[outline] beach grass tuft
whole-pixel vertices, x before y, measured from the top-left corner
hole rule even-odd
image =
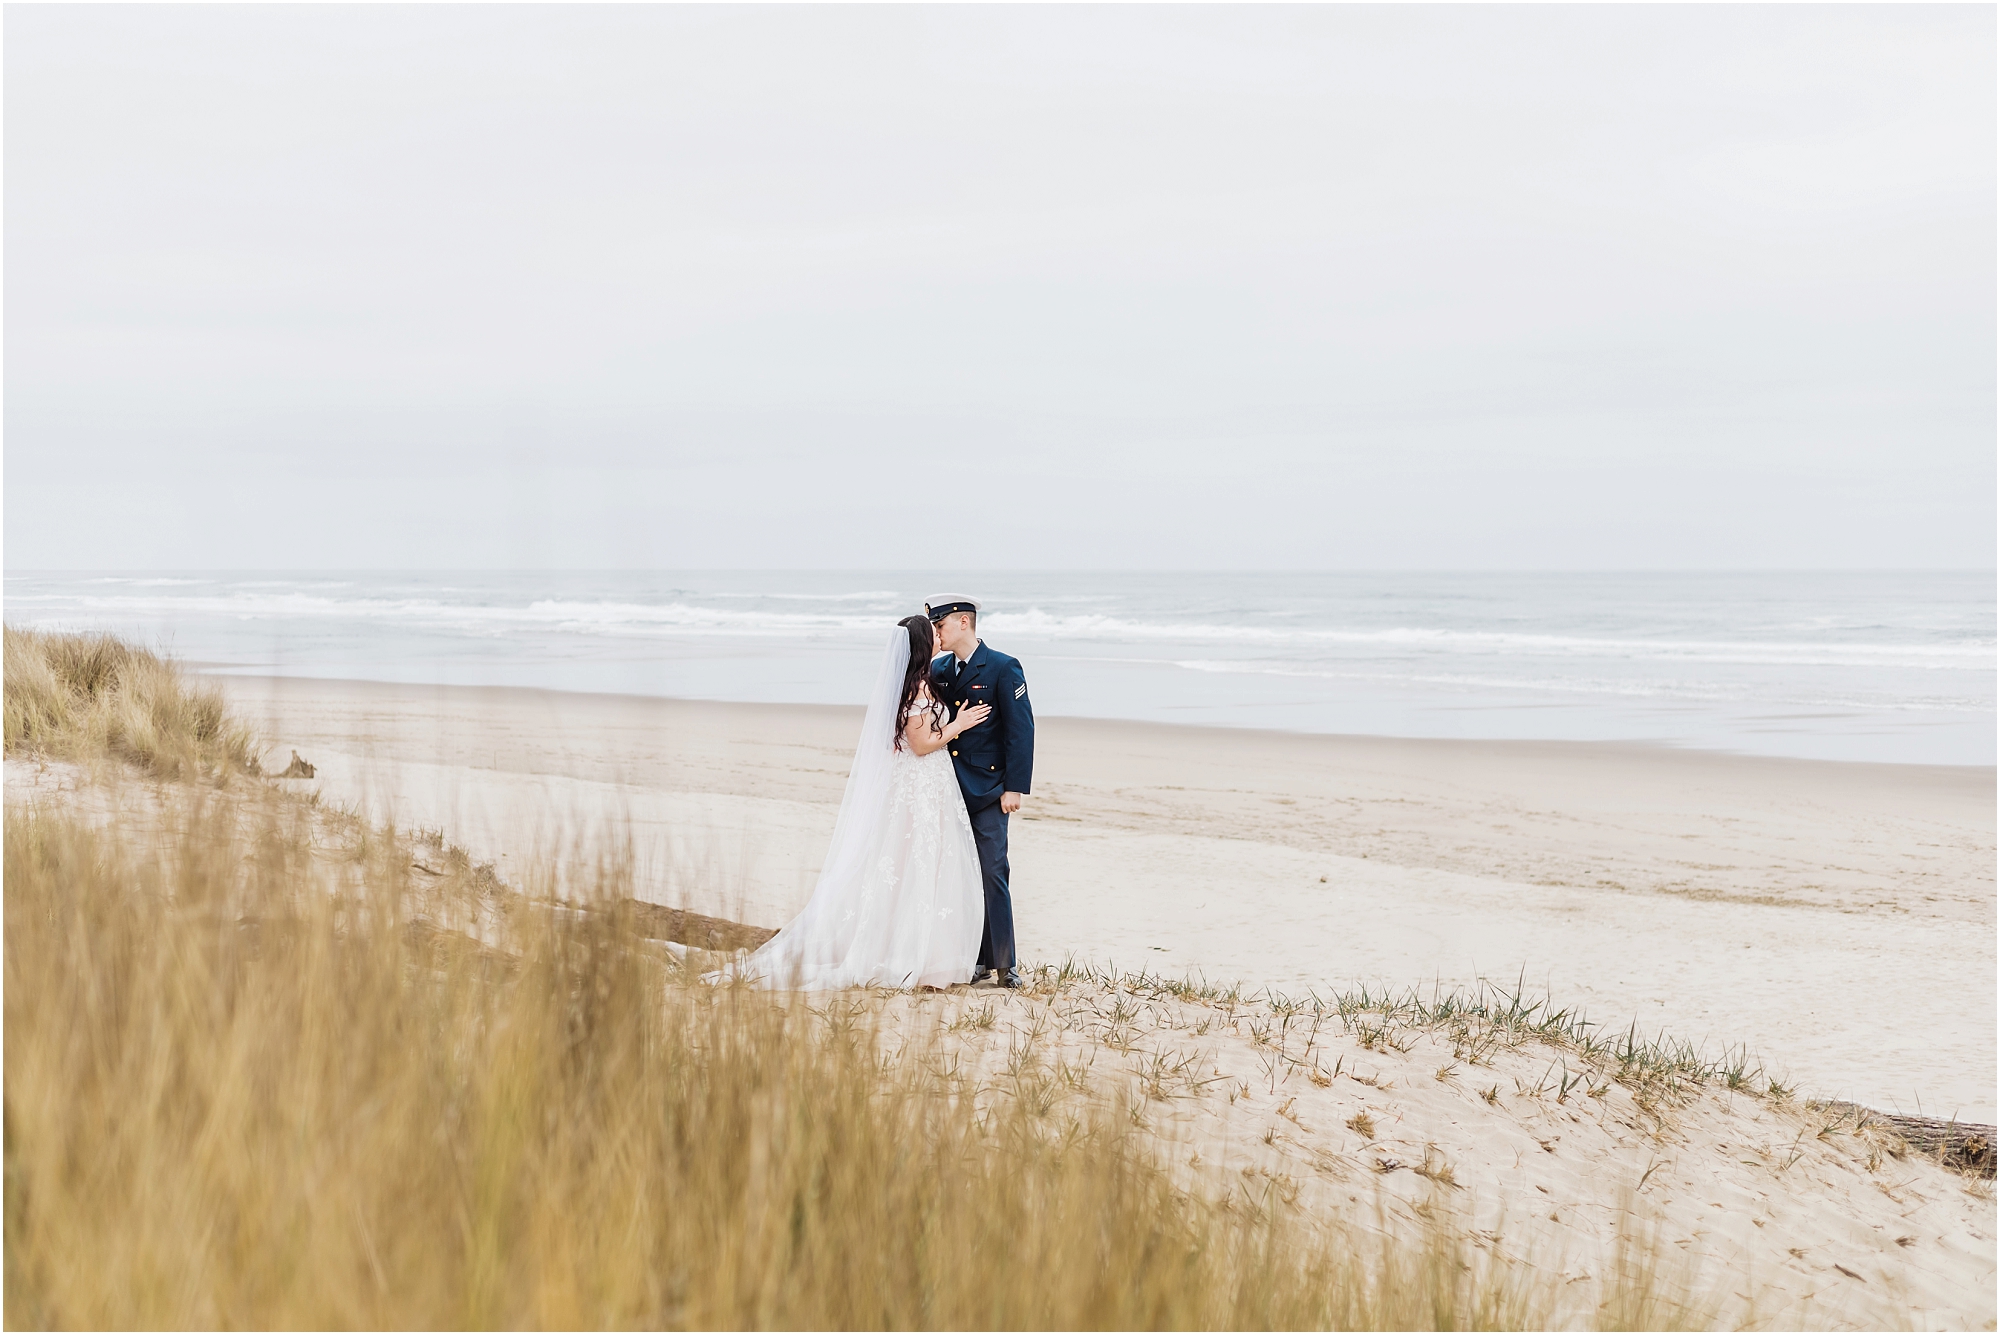
[[[1646,1036],[1634,1024],[1608,1032],[1578,1008],[1556,1006],[1547,998],[1530,995],[1520,980],[1508,986],[1482,979],[1472,986],[1377,990],[1365,985],[1296,997],[1278,991],[1120,971],[1071,958],[1038,974],[1049,986],[1084,983],[1115,990],[1134,1001],[1168,997],[1242,1017],[1256,1042],[1275,1051],[1278,1062],[1314,1071],[1312,1051],[1322,1026],[1335,1022],[1366,1051],[1408,1053],[1417,1034],[1441,1035],[1451,1042],[1453,1062],[1485,1065],[1495,1051],[1536,1045],[1555,1054],[1546,1079],[1523,1095],[1552,1094],[1560,1104],[1580,1093],[1602,1099],[1613,1083],[1629,1088],[1646,1107],[1681,1103],[1711,1085],[1784,1102],[1793,1089],[1768,1075],[1746,1048],[1739,1046],[1713,1051],[1663,1033]],[[1303,1035],[1303,1052],[1293,1053],[1287,1040]],[[1449,1065],[1439,1068],[1438,1079],[1449,1079]],[[1497,1102],[1497,1084],[1487,1102]]]
[[[175,661],[109,635],[42,632],[8,627],[4,631],[4,742],[6,755],[86,762],[112,757],[128,761],[157,778],[219,777],[259,771],[251,730],[229,716],[220,691],[191,683]]]

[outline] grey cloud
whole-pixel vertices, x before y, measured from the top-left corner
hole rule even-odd
[[[16,7],[6,41],[8,561],[18,565],[867,564],[903,562],[925,485],[995,513],[1006,565],[1520,566],[1990,565],[1994,539],[1994,14],[1982,7],[158,7]],[[321,535],[311,555],[243,550],[226,526],[165,521],[222,498]]]

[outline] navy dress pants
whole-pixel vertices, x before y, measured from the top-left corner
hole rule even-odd
[[[1008,970],[1016,965],[1015,937],[1009,886],[1008,819],[996,801],[979,809],[968,811],[982,875],[985,903],[985,925],[977,959],[978,967]]]

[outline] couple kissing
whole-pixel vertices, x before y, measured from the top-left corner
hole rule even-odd
[[[1002,988],[1020,987],[1008,858],[1008,820],[1031,790],[1035,721],[1020,661],[988,648],[978,636],[979,603],[967,597],[933,598],[922,615],[904,618],[889,634],[826,857],[809,903],[776,936],[720,974],[779,988],[822,990],[856,987],[941,988],[995,978]]]

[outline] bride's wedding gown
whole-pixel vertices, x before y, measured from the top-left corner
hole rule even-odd
[[[812,990],[868,986],[900,988],[968,983],[984,928],[984,890],[969,821],[947,747],[922,756],[894,748],[896,707],[909,654],[907,631],[896,629],[870,707],[822,874],[806,907],[773,938],[725,972],[768,986]]]

